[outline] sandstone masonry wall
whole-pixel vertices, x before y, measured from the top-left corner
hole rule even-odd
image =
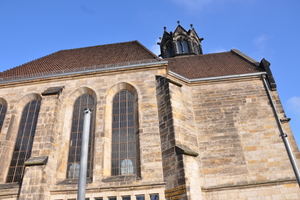
[[[59,96],[48,96],[42,97],[41,111],[37,126],[32,153],[32,157],[48,156],[47,164],[38,166],[27,166],[23,184],[20,190],[23,195],[22,199],[36,199],[36,195],[40,195],[38,199],[50,199],[52,194],[59,195],[68,195],[72,191],[77,188],[76,182],[66,181],[68,148],[70,137],[71,118],[75,99],[83,93],[89,93],[94,95],[96,103],[95,118],[95,131],[93,137],[94,141],[93,154],[93,176],[91,181],[88,181],[87,188],[87,194],[90,194],[96,188],[115,188],[114,191],[122,191],[126,188],[135,188],[139,190],[158,193],[162,193],[165,187],[162,170],[162,162],[159,131],[159,126],[155,85],[155,75],[166,72],[162,69],[155,68],[153,69],[143,69],[139,71],[130,71],[126,73],[118,73],[114,72],[110,74],[49,80],[46,82],[31,82],[20,84],[11,85],[0,89],[0,97],[6,100],[8,104],[8,110],[5,119],[4,125],[0,137],[0,158],[2,163],[0,166],[0,197],[5,199],[13,196],[12,191],[18,192],[20,187],[16,184],[9,184],[5,183],[17,132],[21,113],[24,105],[18,103],[24,96],[34,94],[40,94],[50,87],[65,87]],[[122,89],[128,89],[125,87],[134,87],[137,92],[137,104],[138,108],[140,155],[141,179],[134,176],[127,176],[115,178],[110,175],[111,139],[111,110],[112,106],[108,98],[112,96]],[[150,187],[156,190],[149,190]]]
[[[277,182],[274,187],[286,187],[278,185],[278,182],[286,183],[296,181],[283,143],[279,135],[278,127],[265,89],[261,80],[259,78],[249,80],[241,80],[233,82],[220,81],[209,84],[202,84],[193,87],[193,96],[195,117],[196,121],[199,145],[199,149],[204,183],[202,187],[206,192],[206,199],[236,199],[230,197],[229,193],[221,190],[229,190],[233,187],[245,187],[248,185],[263,184],[269,184]],[[223,198],[211,194],[224,194]],[[241,190],[231,193],[241,195]],[[221,192],[209,192],[217,189],[218,187]],[[282,200],[286,192],[281,194]],[[248,192],[254,189],[244,189]]]

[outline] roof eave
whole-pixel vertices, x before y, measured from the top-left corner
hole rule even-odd
[[[6,80],[2,80],[2,82],[0,78],[0,84],[11,83],[16,82],[29,81],[39,79],[44,79],[58,77],[63,76],[78,75],[92,73],[108,71],[115,70],[120,70],[132,68],[139,68],[147,66],[152,66],[166,64],[168,63],[168,61],[164,61],[160,60],[162,61],[156,61],[143,63],[124,65],[111,67],[95,69],[88,69],[79,71],[75,71],[62,73],[53,74],[37,76],[33,77],[29,77],[16,79]]]
[[[184,81],[192,83],[194,82],[207,81],[219,80],[233,78],[239,78],[255,76],[260,76],[264,74],[268,74],[265,72],[259,72],[243,74],[229,75],[222,76],[208,77],[201,78],[189,79],[172,71],[169,70],[169,74],[179,78]]]

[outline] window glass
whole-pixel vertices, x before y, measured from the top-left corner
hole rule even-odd
[[[76,200],[76,198],[72,198],[74,199],[67,199],[70,200]],[[85,200],[89,200],[89,198],[85,198]]]
[[[25,167],[24,164],[27,159],[31,156],[32,146],[35,133],[38,116],[40,109],[40,101],[36,100],[32,100],[34,101],[29,102],[25,107],[22,114],[18,131],[15,145],[10,166],[8,174],[7,181],[9,183],[17,182],[21,182],[22,180]]]
[[[5,116],[7,108],[5,108],[7,107],[1,104],[0,105],[0,131],[1,131]]]
[[[117,200],[117,198],[115,197],[108,197],[108,200]]]
[[[103,200],[103,198],[101,197],[96,197],[98,198],[94,198],[94,200]]]
[[[150,200],[159,200],[159,194],[150,194]]]
[[[68,165],[67,174],[67,178],[78,178],[79,176],[80,164],[81,144],[82,140],[83,122],[84,115],[83,112],[85,108],[89,108],[93,111],[94,111],[95,106],[93,97],[87,94],[84,94],[79,97],[76,100],[74,104],[73,114],[72,121],[70,138],[69,151],[68,162],[67,167]],[[92,142],[93,112],[92,113],[91,118],[89,142],[88,157],[88,166],[87,177],[91,177],[91,150]]]
[[[112,119],[113,117],[112,128],[112,175],[121,175],[136,174],[136,150],[137,148],[136,137],[134,134],[135,121],[134,116],[134,100],[133,96],[128,90],[123,90],[116,94],[113,100],[113,114]]]
[[[143,195],[136,195],[136,200],[145,200],[145,196]]]
[[[188,42],[185,40],[183,40],[183,44],[184,52],[187,53],[189,52]]]
[[[178,53],[183,53],[183,49],[182,44],[180,41],[177,41]]]
[[[131,200],[131,197],[129,196],[122,196],[122,200]]]

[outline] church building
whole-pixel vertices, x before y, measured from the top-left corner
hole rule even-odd
[[[226,52],[205,54],[202,49],[203,38],[199,37],[192,25],[188,31],[179,24],[174,32],[168,32],[165,27],[159,42],[161,53],[158,57],[137,41],[109,44],[65,50],[61,50],[0,73],[0,199],[11,200],[77,200],[84,113],[84,108],[90,108],[92,112],[90,125],[86,185],[86,200],[209,200],[300,199],[299,186],[283,139],[289,142],[292,152],[291,156],[299,164],[300,154],[278,95],[269,62],[263,58],[259,63],[235,48]]]

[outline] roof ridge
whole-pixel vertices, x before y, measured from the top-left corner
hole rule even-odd
[[[88,48],[97,47],[104,46],[108,46],[120,44],[131,43],[138,41],[136,40],[131,40],[133,41],[119,42],[107,44],[91,45],[93,46],[80,47],[68,49],[62,49],[55,52],[55,53],[61,51],[75,50]]]

